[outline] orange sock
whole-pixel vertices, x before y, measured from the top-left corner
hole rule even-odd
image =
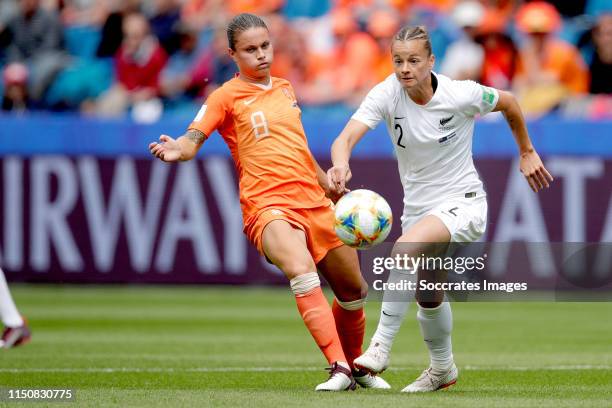
[[[323,294],[321,287],[317,287],[302,295],[296,295],[296,301],[298,309],[310,333],[330,364],[337,361],[347,362],[337,331],[332,311],[327,300]]]
[[[336,328],[345,354],[348,359],[348,363],[353,370],[353,360],[362,355],[362,347],[365,331],[365,315],[363,307],[356,310],[347,310],[343,308],[338,304],[337,299],[334,298],[332,309],[336,324]]]

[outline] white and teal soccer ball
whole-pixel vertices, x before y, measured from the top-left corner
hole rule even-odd
[[[371,190],[359,189],[350,192],[342,197],[337,203],[335,209],[335,231],[340,240],[347,245],[359,249],[368,249],[384,241],[390,232],[392,224],[392,212],[390,206],[384,198]]]

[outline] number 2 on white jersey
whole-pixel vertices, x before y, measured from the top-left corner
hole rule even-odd
[[[264,137],[270,135],[269,132],[268,123],[262,111],[257,111],[251,114],[251,121],[254,133],[256,138]]]

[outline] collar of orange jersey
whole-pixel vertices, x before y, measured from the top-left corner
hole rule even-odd
[[[238,72],[234,74],[234,78],[237,79],[238,79],[248,84],[251,84],[260,88],[264,90],[268,90],[272,88],[272,82],[273,84],[272,77],[273,76],[270,76],[270,80],[268,84],[266,84],[266,85],[248,81],[238,78],[240,77],[240,73]]]

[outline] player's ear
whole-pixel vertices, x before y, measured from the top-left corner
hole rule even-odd
[[[233,60],[235,56],[235,52],[232,48],[228,47],[227,52],[228,50],[228,54]]]
[[[429,69],[432,70],[435,64],[435,55],[432,53],[429,58]]]

